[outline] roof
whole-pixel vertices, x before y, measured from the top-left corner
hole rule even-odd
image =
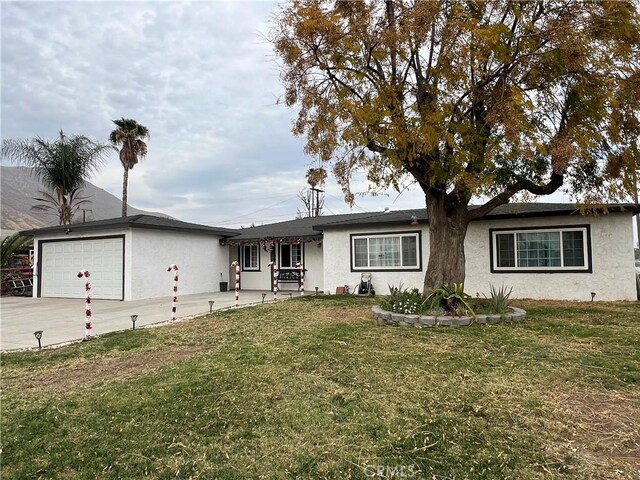
[[[266,239],[275,240],[293,239],[303,241],[322,238],[322,231],[336,228],[355,227],[373,227],[381,225],[409,225],[412,220],[412,215],[416,215],[418,222],[424,224],[429,223],[426,208],[415,209],[345,214],[303,218],[241,229],[237,235],[227,240],[227,244],[249,243]],[[572,215],[579,215],[579,209],[575,204],[561,203],[509,203],[498,207],[488,214],[476,220]],[[631,213],[640,213],[640,204],[610,204],[606,206],[609,212],[627,211]],[[478,207],[470,205],[471,209]]]
[[[343,218],[332,221],[323,221],[324,217],[320,217],[314,228],[321,230],[351,226],[400,225],[410,222],[412,214],[417,217],[418,222],[429,223],[426,208],[417,209],[383,212],[372,212],[365,216],[361,214],[352,217],[346,214]],[[510,203],[499,206],[488,214],[475,220],[476,221],[494,219],[555,216],[580,214],[580,210],[575,204],[563,203]],[[605,206],[609,212],[621,212],[640,213],[640,204],[626,203],[628,204],[609,204]],[[472,205],[470,209],[478,208],[478,206]],[[597,210],[602,213],[603,208]]]
[[[120,217],[68,225],[62,225],[22,231],[21,235],[30,236],[58,233],[66,233],[67,229],[73,232],[81,232],[98,231],[119,228],[144,228],[148,229],[203,233],[225,237],[235,236],[239,230],[208,226],[199,224],[185,222],[175,219],[142,214],[132,216]]]
[[[260,240],[268,238],[278,239],[285,238],[296,238],[304,240],[318,239],[322,238],[322,233],[318,230],[314,228],[320,221],[338,221],[346,217],[359,216],[357,215],[368,216],[372,213],[361,213],[359,214],[345,214],[316,217],[308,217],[240,229],[237,235],[233,237],[232,242],[247,242]]]
[[[220,236],[227,239],[226,244],[241,244],[267,240],[281,241],[286,240],[302,241],[321,240],[323,231],[335,228],[376,226],[383,225],[408,225],[412,220],[412,215],[416,215],[418,222],[424,224],[429,223],[426,208],[405,210],[355,213],[303,218],[241,229],[231,229],[209,226],[149,215],[136,215],[69,225],[62,225],[22,231],[22,235],[31,236],[65,232],[68,228],[72,231],[96,231],[117,228],[141,228],[189,232],[197,232]],[[575,204],[561,203],[509,203],[498,207],[488,214],[476,220],[575,215],[580,213]],[[608,212],[621,212],[640,213],[640,204],[606,204]],[[470,205],[471,209],[478,207]]]

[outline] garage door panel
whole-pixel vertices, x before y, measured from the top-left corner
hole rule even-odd
[[[92,298],[101,299],[122,299],[123,283],[123,263],[124,241],[123,237],[113,238],[68,240],[58,242],[42,242],[41,275],[41,297],[50,297],[84,298],[83,281],[77,278],[77,272],[85,268],[90,271],[91,293]]]

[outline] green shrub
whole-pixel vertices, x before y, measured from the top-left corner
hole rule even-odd
[[[475,315],[473,310],[468,301],[471,297],[464,293],[464,283],[445,283],[439,288],[432,290],[426,300],[433,307],[441,307],[449,315],[459,315],[464,314]]]
[[[401,282],[398,287],[396,287],[389,285],[390,294],[381,300],[380,305],[384,310],[390,311],[395,313],[410,314],[420,314],[423,308],[425,299],[424,297],[417,288],[408,289],[404,289]]]

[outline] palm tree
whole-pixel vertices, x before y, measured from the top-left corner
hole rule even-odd
[[[308,193],[308,197],[310,201],[309,216],[320,216],[323,204],[324,204],[324,191],[316,187],[323,187],[327,177],[327,173],[325,169],[321,167],[313,168],[314,167],[308,169],[306,176],[307,182],[311,187]],[[315,199],[313,198],[315,193]]]
[[[150,135],[147,127],[138,123],[136,120],[123,118],[112,122],[118,127],[112,131],[109,138],[113,145],[120,146],[120,160],[124,169],[122,204],[122,216],[127,217],[128,177],[128,173],[147,153],[147,145],[143,139],[148,139]]]
[[[60,224],[68,224],[72,222],[74,211],[73,205],[77,202],[78,191],[88,179],[103,166],[106,152],[112,149],[112,145],[100,143],[81,135],[66,136],[62,130],[56,140],[47,140],[38,137],[33,139],[7,139],[2,142],[2,157],[7,158],[16,163],[32,168],[32,172],[36,175],[46,188],[54,193],[43,192],[57,200],[56,207],[58,211]]]
[[[34,200],[41,202],[30,209],[35,212],[58,216],[60,224],[70,224],[78,211],[82,206],[90,202],[89,198],[80,195],[80,189],[74,189],[65,196],[53,195],[44,191],[38,191],[39,197],[34,197]]]

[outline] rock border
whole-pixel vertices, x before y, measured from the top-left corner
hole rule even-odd
[[[526,311],[522,309],[514,307],[509,307],[509,312],[505,314],[501,314],[468,316],[425,316],[395,313],[383,310],[380,306],[373,306],[372,311],[373,321],[379,325],[385,325],[413,327],[421,328],[426,327],[444,326],[455,327],[468,326],[473,324],[484,325],[493,325],[501,323],[522,323],[526,318]]]

